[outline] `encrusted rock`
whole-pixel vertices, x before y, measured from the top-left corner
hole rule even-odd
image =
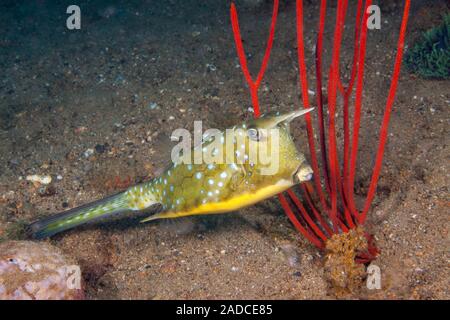
[[[57,248],[48,244],[28,241],[7,241],[0,244],[0,299],[14,299],[18,300],[33,299],[50,299],[54,300],[59,299],[82,299],[84,296],[81,286],[81,274],[79,266],[75,264],[73,260],[63,255],[61,251]]]
[[[333,290],[338,297],[343,297],[349,293],[355,293],[359,291],[363,283],[363,279],[366,277],[366,273],[364,265],[356,262],[355,259],[358,253],[359,252],[367,250],[368,244],[363,229],[357,228],[345,233],[333,235],[331,239],[326,244],[325,271],[325,275],[331,286],[332,292]]]

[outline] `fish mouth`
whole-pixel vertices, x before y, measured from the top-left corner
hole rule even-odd
[[[311,180],[313,176],[313,171],[312,169],[308,164],[304,163],[302,164],[301,164],[297,170],[294,175],[294,181],[296,181],[298,183],[306,182]]]

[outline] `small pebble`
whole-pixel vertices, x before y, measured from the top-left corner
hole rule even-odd
[[[83,126],[79,127],[78,127],[74,129],[75,134],[80,134],[87,131],[88,129],[87,127]]]
[[[106,151],[107,147],[106,145],[102,144],[97,144],[95,147],[95,151],[98,153],[104,153]]]
[[[207,70],[213,72],[217,70],[217,67],[215,65],[211,64],[206,64],[206,66]]]
[[[41,197],[51,196],[56,194],[57,193],[55,187],[51,186],[43,186],[38,189],[38,192]]]
[[[149,109],[153,110],[158,109],[158,104],[155,102],[150,102],[148,106],[149,108]]]
[[[90,148],[88,149],[83,153],[85,158],[89,158],[90,156],[94,154],[94,149]]]

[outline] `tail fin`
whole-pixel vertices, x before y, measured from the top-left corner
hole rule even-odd
[[[89,222],[115,214],[130,210],[126,194],[124,192],[72,209],[38,221],[31,224],[29,228],[33,238],[38,239],[49,237],[60,232],[80,225]]]

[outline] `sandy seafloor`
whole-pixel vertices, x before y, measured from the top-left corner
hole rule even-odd
[[[82,9],[82,28],[78,32],[65,29],[67,3],[56,4],[42,0],[20,5],[13,1],[2,1],[0,13],[0,238],[14,237],[14,225],[85,203],[120,190],[116,177],[138,182],[152,178],[164,167],[170,153],[168,136],[178,127],[193,129],[193,120],[203,120],[205,127],[225,128],[249,117],[250,100],[238,63],[231,31],[228,1],[143,1],[139,2],[77,1]],[[235,213],[139,224],[137,219],[128,219],[76,229],[47,240],[78,260],[83,272],[88,298],[137,299],[208,299],[215,298],[326,299],[335,297],[324,277],[323,256],[293,228],[275,198]],[[402,70],[378,192],[366,227],[376,238],[381,254],[376,261],[382,272],[382,290],[368,290],[364,288],[349,298],[390,299],[449,299],[448,230],[449,204],[449,81],[423,80]],[[387,1],[382,13],[382,29],[369,32],[357,188],[358,197],[365,195],[370,177],[378,131],[388,90],[402,8]],[[271,60],[259,94],[263,110],[289,110],[300,105],[296,58],[294,2],[282,2]],[[271,14],[271,4],[257,7],[239,7],[240,22],[251,69],[255,73],[261,61]],[[415,1],[411,12],[407,41],[408,47],[426,29],[438,22],[446,6],[438,1]],[[305,1],[305,41],[310,83],[314,83],[313,51],[318,12],[318,1]],[[29,174],[49,174],[54,178],[50,187],[37,187],[23,179]],[[342,70],[347,72],[352,55],[351,32],[347,32],[342,52]],[[299,150],[307,151],[304,121],[297,121],[293,130]],[[325,46],[329,55],[335,7],[329,9]]]

